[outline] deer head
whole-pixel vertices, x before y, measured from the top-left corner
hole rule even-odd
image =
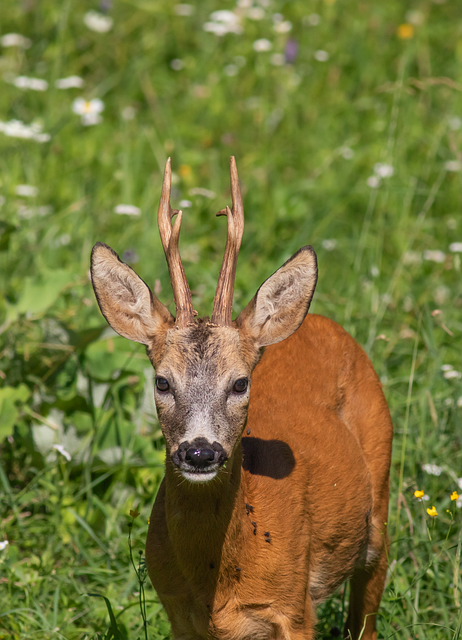
[[[190,291],[181,262],[178,245],[182,213],[170,207],[171,167],[169,158],[166,165],[158,216],[158,223],[173,290],[176,313],[176,319],[131,268],[122,262],[114,251],[102,242],[94,246],[91,258],[91,273],[94,290],[101,312],[114,330],[122,336],[146,345],[147,353],[155,369],[155,400],[162,429],[171,461],[184,478],[192,482],[205,482],[213,479],[233,453],[245,426],[248,410],[251,374],[261,356],[263,347],[284,340],[300,326],[308,311],[317,280],[316,256],[311,246],[303,247],[261,285],[254,297],[236,319],[232,322],[232,305],[236,265],[244,227],[244,213],[235,160],[231,157],[231,172],[232,210],[228,206],[216,215],[227,215],[228,229],[226,247],[215,296],[211,318],[195,318]]]

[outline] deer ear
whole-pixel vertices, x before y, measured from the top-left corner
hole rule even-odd
[[[157,299],[143,280],[127,265],[120,260],[118,255],[108,246],[102,243],[97,243],[92,250],[91,259],[91,278],[98,304],[103,315],[109,324],[118,334],[131,340],[147,345],[152,337],[159,331],[165,330],[174,324],[174,319],[166,307]]]
[[[259,348],[279,342],[287,338],[296,331],[303,321],[308,311],[317,281],[317,265],[316,254],[311,246],[305,246],[290,258],[287,262],[262,284],[255,296],[235,321],[235,326],[249,335]]]

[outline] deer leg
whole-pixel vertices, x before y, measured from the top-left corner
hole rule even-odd
[[[376,621],[376,615],[378,611],[385,583],[388,564],[387,557],[388,544],[384,544],[379,556],[375,561],[372,567],[357,569],[350,580],[350,600],[348,616],[344,629],[344,638],[355,640],[377,640]]]

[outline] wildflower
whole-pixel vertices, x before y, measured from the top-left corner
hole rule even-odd
[[[95,11],[89,11],[85,13],[83,20],[84,23],[90,30],[101,33],[105,33],[111,30],[113,25],[113,19],[110,17],[102,14]]]
[[[290,32],[292,28],[292,23],[289,21],[283,21],[281,22],[273,25],[273,30],[277,33],[278,33],[282,34]]]
[[[273,45],[272,44],[268,39],[263,38],[255,41],[254,41],[253,45],[253,49],[257,52],[264,52],[269,51],[271,50]]]
[[[432,464],[423,464],[422,467],[423,471],[430,475],[439,476],[440,476],[442,472],[442,468],[439,466]]]
[[[200,195],[211,199],[216,197],[216,193],[212,191],[207,189],[196,187],[197,188],[192,188],[189,190],[189,194],[192,195]]]
[[[334,250],[337,246],[337,240],[333,239],[327,239],[322,241],[322,246],[325,250],[330,251]]]
[[[133,106],[128,106],[123,109],[121,113],[122,119],[127,121],[132,120],[135,118],[136,114],[136,110]]]
[[[400,331],[399,336],[402,339],[415,339],[416,335],[414,331],[407,327],[405,327]]]
[[[114,208],[114,212],[117,214],[121,215],[138,216],[141,214],[141,209],[133,205],[127,204],[119,204]]]
[[[224,71],[227,76],[231,77],[236,76],[238,72],[238,68],[237,66],[233,64],[229,64],[224,67]]]
[[[397,30],[397,34],[398,38],[405,40],[410,39],[412,39],[414,34],[414,28],[412,24],[406,23],[400,24]]]
[[[298,44],[297,40],[293,39],[288,39],[285,46],[285,62],[289,64],[293,64],[297,58],[298,50]]]
[[[131,517],[135,519],[136,518],[140,515],[140,512],[136,509],[134,510],[130,510],[130,512],[129,513]]]
[[[414,492],[414,496],[418,499],[421,500],[424,496],[424,491],[422,490],[417,490]]]
[[[248,10],[247,15],[247,17],[253,20],[262,20],[265,16],[265,12],[263,8],[259,7],[252,7]]]
[[[376,176],[370,176],[367,180],[367,185],[371,188],[377,188],[380,186],[381,182],[380,178]]]
[[[403,254],[403,259],[402,257],[403,264],[407,265],[416,264],[420,264],[422,261],[422,254],[418,252],[412,251],[408,251]]]
[[[435,507],[435,506],[432,506],[432,508],[427,508],[427,512],[429,516],[434,517],[435,517],[439,514],[438,513]]]
[[[25,90],[30,89],[36,91],[46,91],[48,88],[48,82],[42,79],[37,78],[33,78],[25,76],[17,76],[12,80],[12,84],[18,88]]]
[[[17,47],[21,48],[26,49],[30,48],[33,42],[28,38],[22,35],[15,33],[10,33],[8,34],[4,34],[0,39],[0,43],[4,48],[11,47]]]
[[[451,495],[451,497],[450,495],[451,501],[455,501],[459,499],[459,494],[454,490]]]
[[[441,370],[444,372],[450,371],[453,370],[453,365],[449,364],[444,364],[441,366]]]
[[[174,11],[177,15],[182,16],[192,16],[195,11],[195,7],[192,5],[184,3],[181,3],[174,6]]]
[[[445,372],[444,371],[443,377],[446,379],[458,379],[462,377],[462,374],[458,371],[454,370],[450,370]]]
[[[171,68],[176,71],[182,70],[184,67],[184,62],[180,59],[173,59],[172,61],[171,59],[170,66]]]
[[[276,53],[277,54],[272,54],[270,58],[270,63],[275,66],[282,66],[286,63],[286,59],[284,54]]]
[[[386,163],[376,163],[374,166],[374,172],[381,178],[387,178],[392,176],[394,172],[394,168],[390,165]]]
[[[462,126],[462,119],[456,116],[452,116],[449,120],[448,124],[450,129],[453,130],[459,130]]]
[[[179,171],[181,178],[186,179],[190,177],[192,173],[192,168],[188,165],[184,164],[180,166]]]
[[[72,108],[73,112],[81,116],[81,121],[84,126],[89,126],[97,124],[101,122],[102,118],[100,114],[104,109],[104,103],[99,99],[94,99],[87,101],[82,98],[77,98],[73,103]]]
[[[460,161],[456,160],[450,160],[452,161],[447,161],[445,164],[445,169],[449,172],[457,172],[461,171],[462,167],[462,163]]]
[[[9,543],[8,540],[5,540],[0,542],[0,551],[5,550],[7,547]]]
[[[38,188],[34,186],[30,185],[17,185],[15,189],[15,193],[20,196],[27,197],[36,197],[38,193]]]
[[[406,13],[405,18],[407,23],[418,26],[424,23],[424,15],[421,11],[417,10],[411,10]]]
[[[62,90],[72,88],[81,88],[84,84],[84,80],[78,76],[70,76],[65,78],[59,79],[55,81],[55,87]]]
[[[324,62],[330,59],[328,58],[330,57],[328,52],[323,50],[318,50],[314,52],[314,57],[317,61]]]
[[[183,209],[189,208],[192,206],[192,202],[190,200],[184,199],[180,201],[179,206]]]
[[[449,245],[449,249],[451,252],[458,253],[462,252],[462,242],[454,242],[456,243],[452,243]]]
[[[341,156],[345,159],[349,160],[353,158],[354,156],[354,151],[349,147],[342,147],[339,152]]]
[[[238,16],[232,12],[227,10],[214,11],[210,16],[210,21],[205,23],[202,28],[206,31],[211,32],[218,36],[222,36],[228,33],[240,34],[243,30]]]
[[[135,250],[133,249],[128,249],[122,253],[122,260],[129,263],[134,264],[138,262],[139,261],[139,257]]]
[[[66,246],[70,244],[71,238],[70,234],[65,233],[55,239],[53,246],[58,247],[62,246]]]
[[[53,444],[53,449],[57,450],[60,453],[69,461],[71,461],[71,455],[65,450],[63,445],[59,444],[55,444],[54,446]]]
[[[424,260],[431,261],[437,263],[444,263],[446,258],[446,254],[443,252],[439,250],[426,250],[424,253]]]
[[[48,142],[50,139],[50,134],[42,132],[42,126],[37,123],[32,123],[31,125],[27,125],[18,120],[11,120],[7,122],[0,121],[0,132],[1,132],[10,137],[27,139],[31,139],[41,143]]]
[[[319,15],[315,13],[313,13],[303,17],[302,21],[304,25],[313,26],[315,26],[319,25],[321,19]]]

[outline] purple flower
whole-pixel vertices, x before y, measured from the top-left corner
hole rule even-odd
[[[112,10],[112,0],[101,0],[100,5],[100,11],[103,13],[107,13],[111,8]]]
[[[285,57],[286,63],[291,64],[295,62],[298,52],[298,42],[294,39],[288,39],[285,46]]]

